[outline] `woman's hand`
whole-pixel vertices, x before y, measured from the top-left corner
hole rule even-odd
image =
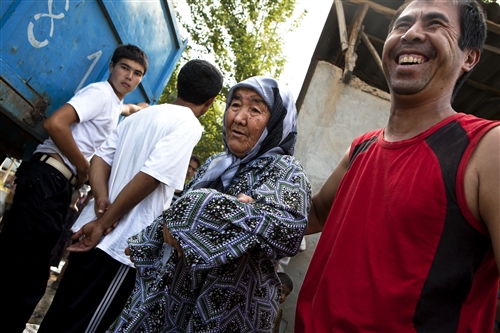
[[[247,203],[254,202],[254,199],[251,197],[243,193],[240,193],[237,197],[238,201],[242,202],[243,203]]]
[[[182,258],[183,251],[182,253],[182,248],[178,242],[178,241],[173,238],[166,226],[164,222],[163,224],[163,231],[164,241],[168,244],[175,248],[177,250],[179,259],[181,256]]]

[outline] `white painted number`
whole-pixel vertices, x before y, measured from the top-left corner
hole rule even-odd
[[[86,80],[98,61],[102,54],[102,51],[100,50],[86,57],[90,60],[93,59],[95,59],[94,60],[87,71],[85,75],[79,84],[75,91],[75,93],[82,87]]]
[[[52,6],[53,0],[47,0],[48,9],[48,13],[39,13],[34,15],[34,19],[37,21],[42,17],[49,17],[51,21],[50,31],[49,36],[52,37],[54,30],[54,19],[61,19],[65,17],[65,13],[61,13],[56,15],[52,13]],[[30,20],[28,27],[28,31],[27,31],[29,43],[35,48],[41,48],[45,46],[49,43],[48,38],[42,41],[38,41],[35,37],[33,31],[34,25]],[[69,11],[69,0],[66,0],[65,11]]]

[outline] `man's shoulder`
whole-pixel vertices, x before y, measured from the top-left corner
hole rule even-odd
[[[496,127],[500,127],[500,121],[494,120],[489,120],[477,117],[473,115],[465,114],[461,114],[460,113],[461,117],[457,118],[457,121],[470,138],[471,142],[482,139],[490,130]],[[493,133],[488,134],[490,135],[496,135],[494,130]]]
[[[361,143],[371,140],[378,137],[383,134],[384,128],[380,128],[378,129],[372,130],[364,133],[354,138],[353,142],[354,144]]]
[[[152,117],[159,118],[163,118],[167,119],[171,121],[186,121],[195,123],[199,123],[199,121],[196,117],[191,109],[187,107],[183,106],[165,103],[166,104],[159,104],[151,106],[135,114],[140,114],[147,110],[151,115]]]

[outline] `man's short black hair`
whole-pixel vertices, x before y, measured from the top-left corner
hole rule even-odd
[[[194,155],[191,155],[190,161],[193,161],[197,163],[198,167],[198,169],[201,165],[201,161],[200,158],[196,155],[192,154]]]
[[[458,45],[461,50],[470,49],[475,49],[482,51],[486,38],[487,28],[483,10],[481,6],[477,0],[446,0],[458,7],[460,18],[460,37],[458,43]],[[418,0],[406,0],[404,4],[398,9],[389,25],[389,32],[391,32],[396,21],[409,4]],[[452,102],[460,88],[472,72],[472,69],[471,71],[464,73],[457,81],[454,87],[452,98]]]
[[[290,289],[290,291],[292,291],[294,286],[293,281],[290,276],[283,272],[278,272],[277,274],[280,279],[280,281]]]
[[[210,99],[218,95],[222,88],[223,82],[223,77],[219,70],[213,65],[207,61],[198,59],[194,60],[191,60],[182,67],[178,75],[177,83],[178,97],[185,101],[197,105],[201,105],[205,103]]]
[[[125,45],[119,45],[115,50],[112,57],[111,61],[114,65],[118,63],[123,58],[132,60],[138,63],[144,67],[144,73],[145,75],[148,68],[148,58],[145,52],[136,46],[131,44]]]

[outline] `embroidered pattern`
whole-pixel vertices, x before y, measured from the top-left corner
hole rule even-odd
[[[296,159],[290,156],[275,155],[251,162],[238,172],[226,194],[210,189],[188,190],[179,200],[139,234],[129,239],[131,258],[137,266],[136,285],[122,313],[109,330],[114,332],[271,332],[274,320],[277,315],[281,285],[275,271],[275,264],[279,258],[296,255],[306,226],[311,194],[310,185],[302,168]],[[183,257],[179,259],[174,249],[167,261],[163,260],[163,223],[165,223],[171,234],[182,245]],[[240,193],[245,193],[255,200],[251,203],[241,203],[235,197]],[[208,161],[198,170],[197,178],[203,174]]]

